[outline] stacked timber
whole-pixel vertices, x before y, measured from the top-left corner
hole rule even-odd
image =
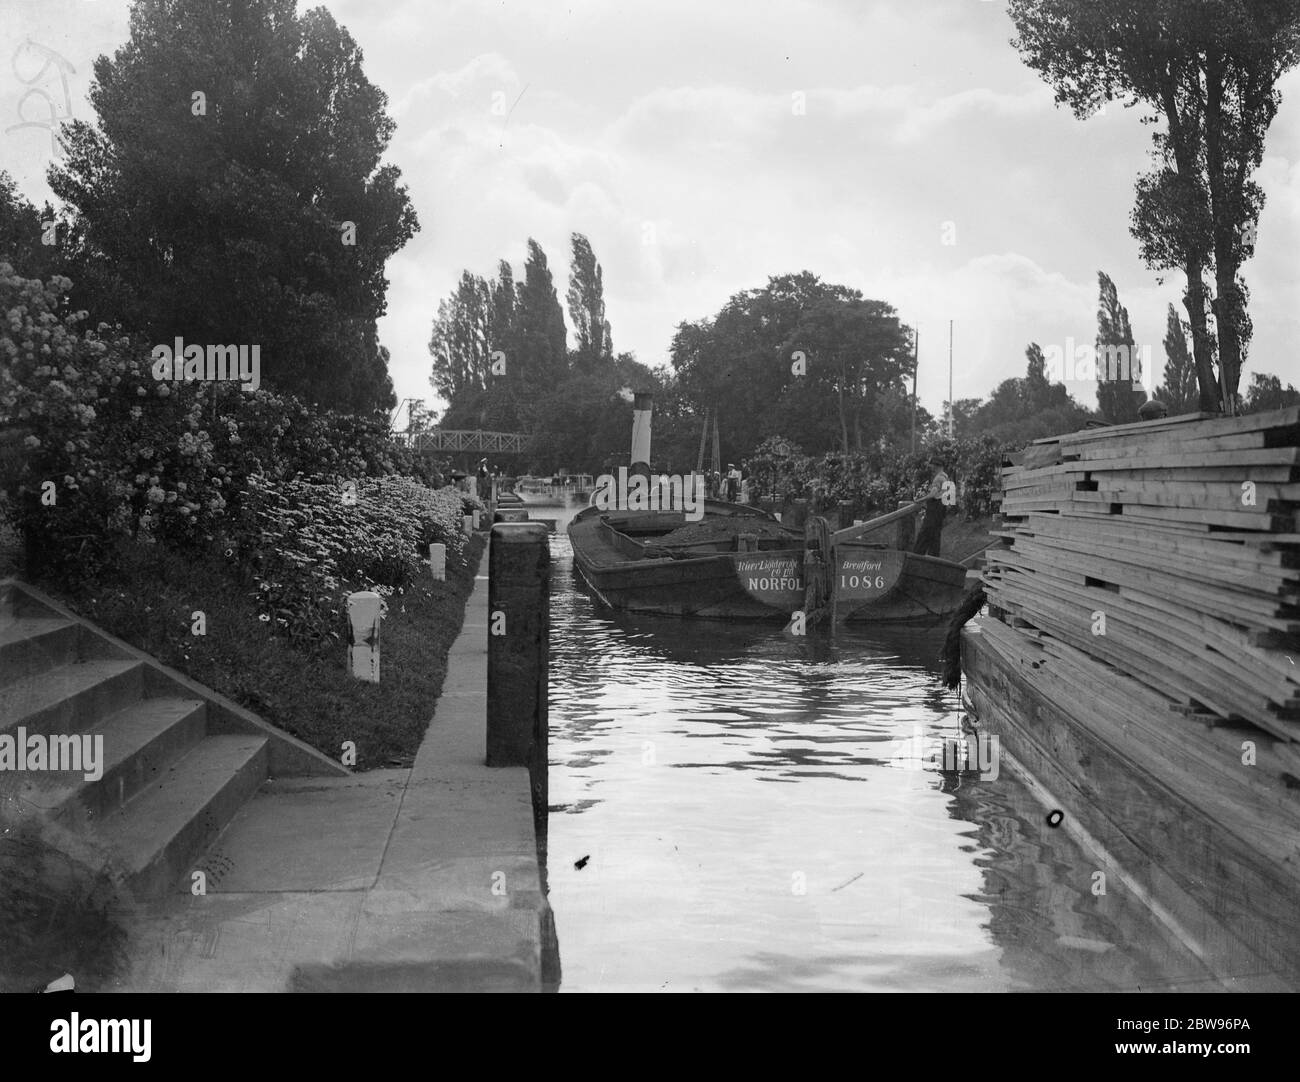
[[[1000,546],[988,551],[983,580],[990,607],[989,644],[1009,659],[1044,670],[1036,679],[1052,684],[1058,699],[1108,713],[1134,733],[1177,742],[1177,727],[1200,721],[1217,730],[1226,750],[1257,732],[1265,740],[1275,781],[1300,777],[1300,407],[1232,418],[1195,415],[1079,432],[1038,442],[1013,457],[1002,473]]]

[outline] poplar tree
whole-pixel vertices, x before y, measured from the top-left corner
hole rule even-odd
[[[1104,378],[1107,353],[1119,348],[1120,356],[1127,356],[1131,361],[1135,376],[1138,364],[1128,311],[1119,301],[1116,287],[1107,274],[1098,271],[1100,294],[1097,314],[1098,326],[1095,348],[1097,367],[1097,394],[1099,410],[1105,420],[1113,424],[1126,424],[1140,420],[1134,387],[1127,379],[1121,382],[1106,382]]]
[[[1188,348],[1186,323],[1179,316],[1173,305],[1169,303],[1167,311],[1167,328],[1163,342],[1166,358],[1163,373],[1163,382],[1156,395],[1165,403],[1171,416],[1197,411],[1198,393],[1194,360]]]
[[[602,268],[596,259],[588,238],[578,232],[572,235],[572,254],[570,268],[570,283],[566,298],[577,344],[576,349],[580,362],[586,364],[611,358],[613,353],[610,327],[605,311]]]

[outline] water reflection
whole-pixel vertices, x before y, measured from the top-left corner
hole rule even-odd
[[[1210,987],[1205,970],[1112,881],[1105,895],[1093,895],[1093,865],[1064,832],[1046,827],[1042,809],[1007,770],[991,781],[908,757],[908,741],[959,736],[958,700],[936,680],[941,633],[876,638],[862,629],[799,637],[781,628],[612,615],[574,586],[569,548],[562,532],[552,542],[555,570],[552,605],[550,886],[563,960],[564,990],[1125,990]]]

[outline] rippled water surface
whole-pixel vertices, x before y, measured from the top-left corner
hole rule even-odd
[[[1213,987],[1200,966],[1113,880],[1094,895],[1095,865],[1005,768],[989,781],[926,761],[933,739],[960,734],[960,702],[936,678],[941,635],[880,637],[840,630],[832,637],[794,637],[778,627],[614,615],[576,585],[563,530],[553,538],[549,876],[566,990],[1100,990]]]

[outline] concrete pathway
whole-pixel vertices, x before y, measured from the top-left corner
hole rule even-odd
[[[372,771],[338,779],[298,778],[267,781],[196,866],[208,876],[206,896],[178,892],[133,914],[129,968],[115,988],[134,991],[382,991],[543,990],[543,940],[553,926],[542,886],[526,768],[486,768],[487,551],[460,632],[449,653],[447,677],[433,718],[411,769]]]

